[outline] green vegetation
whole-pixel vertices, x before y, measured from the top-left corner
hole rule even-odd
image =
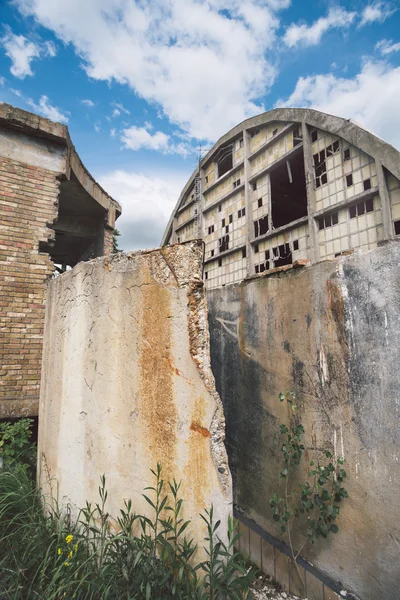
[[[321,453],[324,458],[323,462],[311,460],[308,465],[307,478],[303,481],[298,468],[303,457],[305,448],[302,442],[305,431],[296,413],[297,408],[294,392],[285,395],[281,393],[279,397],[280,402],[286,402],[288,409],[288,425],[280,424],[280,433],[283,439],[281,450],[283,461],[283,467],[280,473],[280,490],[271,497],[269,502],[274,520],[280,523],[282,535],[287,535],[292,557],[297,568],[297,559],[301,552],[308,542],[314,543],[320,538],[326,538],[331,534],[337,534],[339,530],[336,520],[340,511],[339,505],[343,498],[348,498],[348,493],[342,485],[347,475],[343,467],[344,459],[340,457],[334,460],[331,453],[326,450]],[[296,553],[292,540],[292,534],[295,521],[297,521],[297,532],[305,532],[305,540]],[[298,570],[301,581],[301,574]]]
[[[185,535],[190,523],[182,518],[183,501],[179,496],[180,484],[175,481],[167,484],[162,478],[162,470],[160,465],[153,471],[154,485],[145,489],[144,497],[150,508],[151,517],[134,514],[131,501],[127,501],[115,520],[108,514],[106,481],[103,475],[99,489],[99,502],[94,504],[87,503],[74,519],[69,511],[57,511],[44,515],[41,497],[33,482],[29,468],[16,462],[11,466],[7,465],[0,470],[0,597],[4,600],[112,600],[167,600],[171,599],[218,600],[237,600],[247,598],[249,586],[257,574],[255,569],[247,566],[246,559],[234,550],[239,536],[236,523],[230,518],[228,525],[228,540],[226,544],[218,539],[219,520],[215,522],[213,507],[201,514],[207,529],[204,547],[207,559],[196,563],[196,546]]]

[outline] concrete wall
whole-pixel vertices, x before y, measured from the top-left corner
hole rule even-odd
[[[387,600],[399,597],[400,580],[398,498],[400,494],[399,444],[400,388],[399,367],[400,317],[400,245],[393,243],[369,252],[325,262],[304,268],[291,269],[208,292],[212,363],[218,391],[223,400],[227,424],[227,447],[234,484],[234,503],[238,511],[274,536],[279,537],[279,530],[272,520],[268,500],[277,487],[281,460],[279,424],[287,420],[286,408],[276,398],[280,391],[295,390],[300,401],[300,415],[306,431],[307,456],[313,458],[326,448],[336,455],[345,455],[348,478],[346,485],[350,497],[344,501],[339,519],[339,534],[310,547],[304,556],[326,575],[363,600]],[[295,535],[295,546],[301,537]]]
[[[150,469],[161,461],[164,478],[182,480],[185,518],[194,518],[190,533],[200,545],[205,535],[204,525],[198,515],[204,508],[214,505],[217,518],[222,520],[221,532],[223,536],[231,506],[231,481],[224,444],[225,424],[221,402],[215,389],[210,365],[206,302],[201,276],[202,246],[196,243],[152,251],[117,255],[80,264],[50,283],[47,302],[39,419],[39,469],[41,483],[48,494],[50,476],[52,491],[62,505],[84,506],[86,500],[97,500],[99,477],[105,473],[109,492],[108,511],[116,517],[124,499],[132,498],[135,511],[148,513],[148,506],[141,495],[145,486],[152,484]]]

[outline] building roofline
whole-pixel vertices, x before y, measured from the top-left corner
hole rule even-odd
[[[396,177],[400,180],[400,152],[391,145],[359,125],[350,119],[346,119],[311,109],[297,108],[276,108],[245,120],[221,136],[201,161],[201,167],[205,166],[222,145],[245,130],[259,127],[272,122],[291,122],[302,123],[328,132],[342,138],[350,144],[355,146],[378,161]],[[174,216],[184,196],[193,183],[197,169],[195,169],[182,191],[171,215],[162,238],[161,245],[165,244],[172,226]]]
[[[111,208],[115,210],[117,219],[121,213],[121,205],[105,191],[93,177],[83,164],[72,142],[67,125],[53,121],[5,103],[0,103],[0,125],[4,126],[37,138],[50,140],[67,148],[66,178],[71,179],[71,169],[82,186],[88,193],[97,202],[107,210]]]

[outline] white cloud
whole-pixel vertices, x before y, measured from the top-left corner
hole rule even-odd
[[[81,100],[81,102],[82,103],[89,107],[90,108],[94,107],[95,105],[95,103],[89,99],[85,99]]]
[[[311,25],[304,24],[293,24],[288,27],[283,37],[285,44],[290,47],[293,47],[300,44],[304,46],[310,46],[317,45],[320,41],[322,37],[329,29],[338,28],[346,29],[352,24],[356,16],[356,12],[349,12],[340,7],[334,7],[329,10],[327,17],[321,17]]]
[[[110,136],[112,137],[116,137],[116,129],[114,128],[113,127],[110,131]]]
[[[377,21],[382,23],[389,16],[393,13],[393,11],[388,4],[382,2],[379,2],[366,6],[362,12],[360,26],[363,26]]]
[[[4,86],[6,81],[4,77],[0,76],[0,86]]]
[[[176,143],[172,141],[170,136],[160,131],[149,133],[154,128],[150,123],[146,122],[144,127],[140,127],[132,126],[122,130],[121,140],[125,148],[137,151],[141,149],[145,149],[157,151],[166,154],[179,154],[183,156],[187,156],[195,151],[187,142],[182,142]]]
[[[98,133],[101,131],[101,127],[99,123],[95,123],[94,126],[94,128],[97,134]]]
[[[337,77],[331,73],[299,78],[294,91],[286,101],[279,101],[276,106],[290,106],[309,107],[346,118],[351,118],[392,144],[400,148],[400,112],[398,108],[400,93],[400,67],[395,68],[383,61],[375,62],[370,60],[363,65],[360,72],[353,78]],[[384,93],[377,93],[377,90],[384,90]]]
[[[130,111],[124,107],[121,103],[113,102],[112,105],[118,110],[118,114],[120,114],[122,112],[128,115],[130,115]]]
[[[141,248],[150,248],[159,246],[165,228],[174,206],[187,179],[187,173],[160,173],[155,177],[143,174],[118,170],[97,178],[110,195],[120,202],[122,206],[122,214],[117,223],[117,228],[121,231],[120,246],[123,250],[128,251]]]
[[[375,49],[381,52],[382,55],[387,55],[393,52],[395,52],[400,51],[400,42],[395,44],[392,40],[388,40],[384,39],[382,40],[376,44]]]
[[[50,104],[49,98],[45,94],[40,97],[39,103],[37,104],[30,98],[26,99],[27,104],[33,108],[35,112],[36,112],[53,121],[65,123],[69,121],[67,114],[62,114],[58,108]]]
[[[151,0],[139,3],[113,0],[14,0],[23,14],[32,16],[42,25],[50,29],[64,42],[72,44],[91,78],[128,84],[140,97],[161,107],[162,113],[192,136],[202,139],[213,140],[243,119],[263,110],[262,104],[257,104],[272,84],[276,73],[274,65],[266,57],[266,51],[275,52],[279,22],[276,12],[289,6],[289,0],[210,0],[168,0]]]
[[[0,41],[5,50],[5,54],[11,59],[12,63],[10,70],[13,76],[22,79],[28,76],[32,76],[33,72],[31,68],[31,63],[34,59],[46,57],[54,57],[56,54],[56,47],[53,42],[49,41],[42,43],[36,43],[29,40],[24,36],[15,34],[8,28],[7,32]]]
[[[121,113],[119,109],[115,108],[113,111],[111,116],[114,118],[115,117],[121,116],[120,115]]]

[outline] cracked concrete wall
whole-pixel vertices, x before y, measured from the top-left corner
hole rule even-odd
[[[234,503],[240,512],[276,537],[280,537],[279,526],[273,520],[268,500],[277,489],[281,464],[279,424],[287,421],[286,407],[276,399],[280,391],[295,390],[300,402],[299,414],[306,431],[306,454],[310,459],[320,457],[324,447],[336,456],[344,454],[349,498],[343,501],[338,523],[339,533],[310,547],[303,555],[324,573],[363,600],[387,600],[399,597],[400,573],[399,559],[400,529],[398,515],[398,500],[400,493],[399,361],[400,327],[400,244],[393,242],[375,250],[314,265],[301,270],[293,269],[208,292],[212,366],[218,390],[223,400],[227,426],[227,448],[234,485]],[[304,538],[297,531],[294,544],[299,548]]]
[[[221,519],[221,537],[225,539],[227,518],[231,510],[231,480],[224,443],[225,425],[222,404],[216,390],[210,366],[206,300],[201,276],[202,248],[198,242],[158,250],[116,255],[80,264],[50,283],[47,300],[39,420],[39,480],[46,494],[52,493],[62,505],[84,506],[85,502],[97,500],[99,477],[105,473],[109,495],[107,511],[115,518],[125,499],[132,499],[135,511],[149,514],[149,506],[141,495],[144,487],[154,484],[149,470],[161,462],[164,480],[182,480],[181,494],[184,499],[184,518],[193,518],[189,533],[201,547],[205,534],[204,524],[198,514],[213,503],[217,519]]]

